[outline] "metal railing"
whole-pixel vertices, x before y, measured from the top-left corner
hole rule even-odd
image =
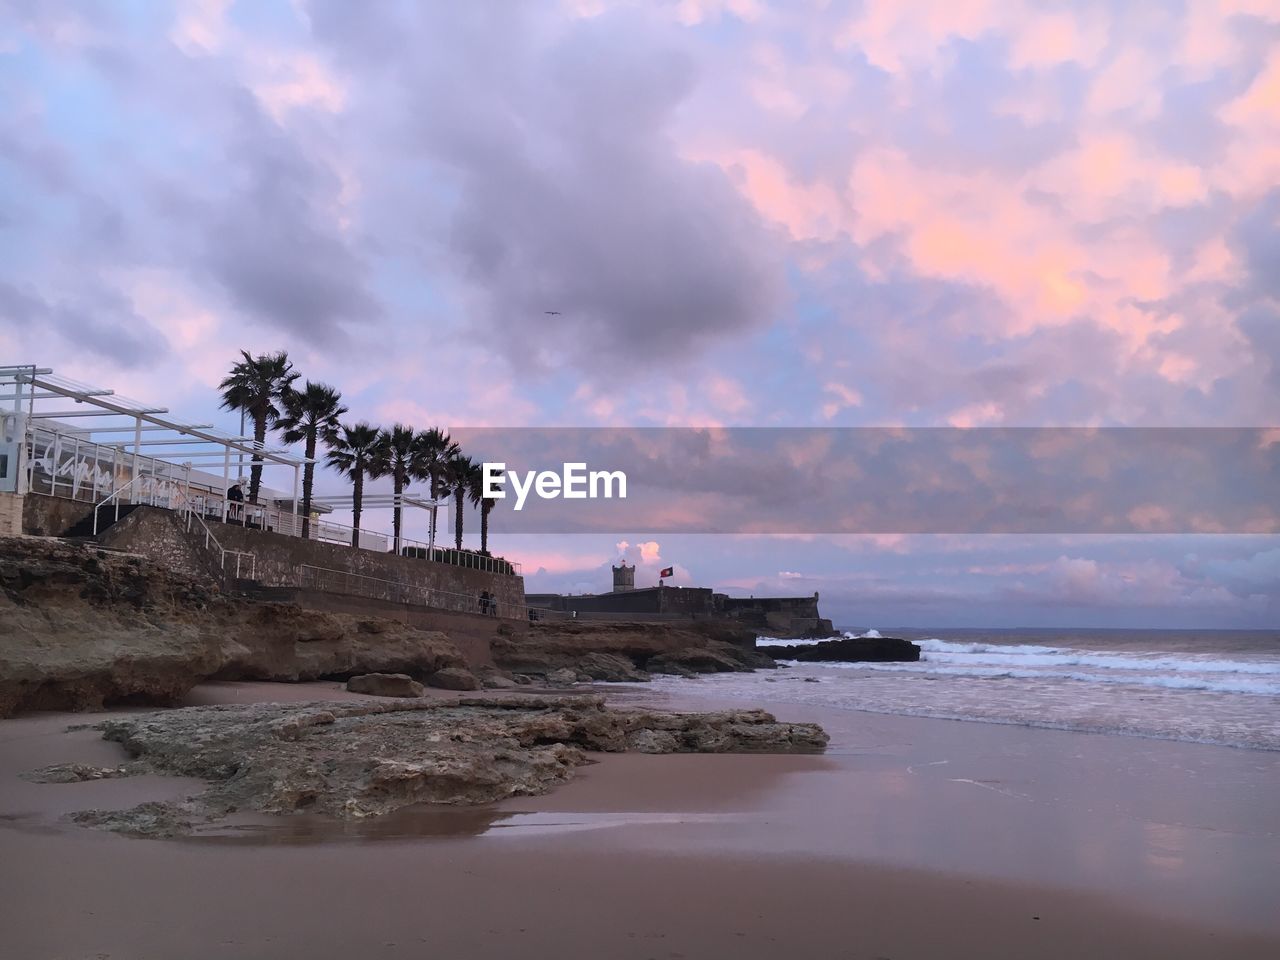
[[[485,595],[485,591],[475,594],[466,594],[429,588],[424,585],[407,583],[304,564],[298,567],[298,586],[302,588],[417,605],[442,610],[483,615],[509,619],[567,618],[568,614],[513,603]]]
[[[115,512],[113,523],[118,521],[121,502],[121,493],[133,486],[135,482],[142,480],[142,475],[134,478],[122,487],[116,490],[101,501],[94,504],[93,511],[93,534],[96,538],[99,531],[99,521],[100,509],[111,501],[115,500]]]
[[[198,523],[204,534],[203,544],[206,550],[212,550],[217,555],[219,568],[225,573],[229,573],[237,579],[256,579],[256,557],[251,553],[224,548],[209,528],[203,517],[192,508],[192,504],[186,497],[182,497],[179,513],[184,520],[187,533],[193,532],[193,519]],[[234,570],[228,570],[228,561],[230,557],[234,562]]]

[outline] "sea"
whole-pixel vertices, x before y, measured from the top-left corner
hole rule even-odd
[[[1157,738],[1280,751],[1280,631],[1001,629],[885,629],[883,635],[910,639],[922,648],[919,663],[788,663],[782,670],[705,676],[695,679],[655,678],[655,683],[674,692],[700,694],[761,704],[792,703],[839,709]],[[759,646],[818,642],[759,637]],[[845,636],[881,636],[877,629],[860,629]]]

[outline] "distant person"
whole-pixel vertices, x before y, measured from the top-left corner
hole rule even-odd
[[[229,515],[231,519],[242,519],[242,505],[244,501],[244,495],[239,482],[235,482],[227,491],[227,499],[232,506]]]

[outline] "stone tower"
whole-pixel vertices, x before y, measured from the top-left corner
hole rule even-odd
[[[634,590],[635,565],[628,566],[624,560],[620,561],[621,565],[612,567],[613,577],[613,592],[624,592]]]

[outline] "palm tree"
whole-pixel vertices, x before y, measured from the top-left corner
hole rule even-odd
[[[455,508],[455,541],[457,550],[462,551],[464,511],[467,493],[472,481],[472,476],[480,468],[468,457],[458,453],[448,462],[443,480],[447,488],[452,492]]]
[[[360,422],[354,425],[341,425],[335,436],[327,444],[330,448],[326,459],[329,466],[337,470],[353,482],[352,518],[352,546],[358,548],[364,484],[365,476],[377,474],[373,469],[382,457],[380,430],[365,422]]]
[[[420,432],[415,438],[415,477],[429,481],[429,494],[432,501],[438,500],[448,487],[443,482],[448,463],[460,453],[460,448],[446,433],[437,428]],[[430,538],[433,548],[437,529],[437,506],[431,506]]]
[[[347,411],[337,390],[325,384],[307,380],[301,392],[288,387],[282,397],[282,413],[276,425],[283,431],[284,442],[291,444],[304,442],[307,462],[304,466],[302,485],[302,538],[309,538],[311,508],[317,440],[331,446],[339,428],[339,417]]]
[[[482,465],[476,465],[471,477],[468,487],[468,496],[472,504],[479,507],[481,526],[480,530],[481,546],[479,551],[483,554],[488,555],[488,549],[487,544],[490,512],[497,504],[497,498],[485,496],[484,472]]]
[[[235,363],[228,376],[221,381],[219,388],[222,392],[221,406],[225,409],[242,411],[251,418],[254,428],[255,453],[253,453],[248,501],[256,505],[261,482],[262,459],[259,451],[264,447],[267,429],[275,424],[281,414],[277,405],[284,393],[298,376],[284,351],[252,357],[247,351],[240,350],[243,360]]]
[[[380,459],[375,463],[371,476],[392,476],[395,498],[393,512],[394,553],[400,554],[402,526],[402,510],[400,496],[410,480],[420,475],[420,450],[417,436],[412,428],[401,424],[395,424],[390,430],[382,430],[380,440]]]

